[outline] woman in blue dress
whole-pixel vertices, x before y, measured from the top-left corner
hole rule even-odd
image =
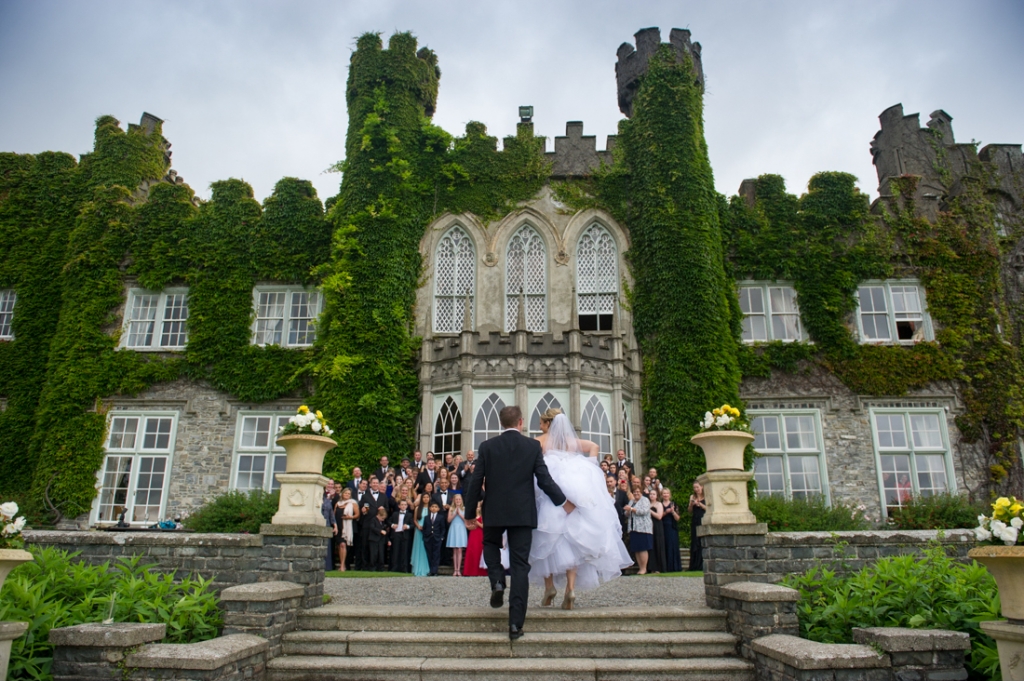
[[[462,566],[463,554],[468,542],[468,534],[465,523],[465,508],[461,494],[455,494],[452,501],[452,506],[448,515],[448,521],[449,525],[446,546],[453,549],[453,576],[457,577],[462,576],[461,570]]]
[[[415,528],[411,559],[412,572],[414,576],[427,576],[430,571],[429,564],[422,533],[422,525],[424,520],[429,512],[430,494],[424,494],[417,500],[414,510],[413,520]]]

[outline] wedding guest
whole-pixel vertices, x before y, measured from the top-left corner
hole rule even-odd
[[[424,464],[421,451],[415,450],[413,454],[413,459],[410,464],[411,468],[415,469],[415,471],[417,474]]]
[[[431,501],[429,507],[429,513],[422,523],[424,547],[428,556],[429,571],[428,576],[437,576],[443,542],[447,523],[445,516],[441,511],[439,504],[435,501]]]
[[[451,474],[448,479],[450,486],[450,490],[452,494],[461,494],[463,485],[461,480],[457,474]]]
[[[632,499],[625,510],[629,518],[630,540],[630,548],[635,555],[637,564],[639,569],[637,575],[647,574],[648,555],[653,546],[652,527],[650,512],[650,501],[642,495],[641,491],[638,486],[632,493]]]
[[[486,567],[481,567],[481,561],[483,549],[483,530],[482,501],[478,505],[477,516],[475,520],[467,520],[466,524],[469,534],[462,573],[465,576],[488,576]]]
[[[390,522],[392,539],[390,568],[392,572],[406,573],[410,572],[411,537],[415,529],[413,522],[413,515],[409,507],[409,502],[405,499],[401,499],[398,509],[392,516]]]
[[[644,495],[649,497],[649,494],[652,489],[654,489],[651,477],[649,476],[644,476],[642,490]]]
[[[389,465],[389,458],[385,455],[379,459],[380,467],[373,472],[379,481],[385,481],[391,472]]]
[[[628,547],[628,516],[625,511],[625,507],[629,504],[630,498],[628,485],[625,479],[619,479],[616,486],[615,506],[619,517],[623,539]]]
[[[455,494],[447,518],[449,524],[446,543],[453,553],[453,576],[461,576],[463,553],[468,543],[468,538],[465,520],[465,510],[462,494]]]
[[[632,463],[627,460],[625,452],[622,448],[617,451],[617,459],[616,463],[620,470],[623,468],[627,468],[631,477],[635,471]]]
[[[384,507],[379,507],[375,516],[370,522],[370,535],[368,540],[370,545],[371,569],[374,571],[382,571],[386,568],[385,555],[388,542],[389,530],[387,523],[387,509]]]
[[[410,561],[413,575],[418,576],[425,576],[429,574],[430,568],[423,535],[423,523],[429,512],[430,498],[429,494],[422,494],[418,499],[413,511],[413,520],[415,529],[411,557]]]
[[[438,502],[443,513],[447,514],[451,508],[453,494],[450,490],[449,481],[445,476],[439,479],[438,489],[432,494],[432,499]]]
[[[334,512],[334,504],[333,495],[334,481],[330,479],[325,487],[324,494],[321,505],[321,514],[325,521],[327,527],[331,527],[333,533],[331,539],[328,543],[325,559],[325,569],[329,570],[333,569],[334,544],[338,531],[338,527]]]
[[[354,527],[359,511],[356,501],[352,497],[352,489],[346,486],[341,492],[341,496],[335,507],[335,516],[340,530],[338,540],[338,567],[339,571],[345,571],[348,555],[348,549],[354,545],[355,539]]]
[[[604,461],[600,461],[600,467],[605,475],[608,476],[610,475],[610,468],[608,462]]]
[[[362,482],[362,473],[359,467],[352,468],[352,480],[348,484],[348,486],[352,491],[354,498],[358,491]]]
[[[665,567],[665,546],[663,522],[662,523],[664,513],[658,492],[652,487],[647,495],[651,505],[651,510],[653,546],[648,563],[649,571],[656,574],[666,571]]]
[[[432,458],[428,458],[425,468],[418,474],[416,482],[417,492],[419,494],[423,494],[425,485],[429,484],[434,485],[437,481],[437,475],[436,464]]]
[[[462,468],[458,473],[460,479],[464,484],[468,476],[471,476],[475,467],[475,454],[473,450],[468,450],[466,456],[466,461]]]
[[[357,507],[358,511],[357,515],[358,521],[354,523],[354,533],[353,566],[356,571],[365,569],[364,558],[366,551],[366,533],[363,532],[364,521],[366,520],[363,508],[365,499],[369,497],[368,481],[365,479],[361,479],[359,486],[353,498],[357,503]]]
[[[680,516],[678,505],[672,501],[670,488],[664,487],[661,491],[661,503],[663,511],[662,525],[665,548],[665,572],[677,572],[682,571],[679,548],[679,532],[678,523]],[[696,552],[700,554],[700,542],[696,546]],[[691,557],[695,549],[691,547]]]
[[[689,571],[703,571],[702,550],[701,542],[697,535],[697,529],[701,524],[707,508],[703,487],[696,480],[693,484],[693,494],[691,494],[687,510],[691,513],[691,537]],[[678,521],[679,515],[675,512],[674,516]]]
[[[452,454],[449,453],[444,455],[444,466],[449,472],[449,473],[454,471],[456,467],[454,462],[454,458]]]

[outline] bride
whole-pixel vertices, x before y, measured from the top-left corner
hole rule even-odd
[[[632,564],[621,538],[619,520],[613,503],[607,492],[605,477],[598,465],[598,446],[593,442],[577,439],[572,425],[560,409],[548,409],[540,419],[542,434],[538,439],[544,451],[546,464],[552,477],[576,508],[568,515],[544,494],[537,494],[538,526],[534,531],[530,560],[530,579],[536,584],[543,578],[545,591],[541,606],[551,606],[557,594],[556,586],[565,589],[562,609],[573,609],[576,588],[587,591],[621,575],[621,569]]]

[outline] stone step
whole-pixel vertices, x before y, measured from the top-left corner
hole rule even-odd
[[[586,681],[755,681],[754,670],[750,662],[737,658],[706,658],[650,659],[632,657],[617,659],[571,658],[566,659],[377,657],[346,658],[295,655],[275,658],[267,664],[267,681]]]
[[[298,628],[304,630],[331,631],[452,632],[507,633],[508,608],[448,608],[426,607],[382,608],[377,611],[364,606],[329,605],[298,613]],[[725,612],[704,607],[587,608],[570,611],[530,607],[526,622],[527,631],[536,633],[577,632],[591,633],[612,632],[705,632],[726,630]]]
[[[531,627],[522,639],[510,643],[506,632],[483,633],[467,632],[456,633],[371,631],[359,632],[331,631],[295,631],[284,635],[283,652],[288,655],[371,657],[399,651],[404,656],[430,658],[610,658],[625,656],[647,658],[685,658],[736,655],[737,638],[725,632],[588,633],[572,632],[554,633],[534,632]]]

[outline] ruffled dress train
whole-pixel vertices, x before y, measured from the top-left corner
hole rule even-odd
[[[621,575],[621,570],[633,564],[621,539],[621,528],[613,500],[608,493],[604,474],[595,459],[573,452],[551,451],[545,454],[545,462],[552,477],[566,496],[577,508],[570,514],[555,506],[543,491],[535,489],[538,511],[538,527],[534,530],[530,559],[530,582],[541,585],[545,577],[553,575],[556,587],[563,590],[566,585],[566,570],[577,569],[576,590],[590,590]]]

